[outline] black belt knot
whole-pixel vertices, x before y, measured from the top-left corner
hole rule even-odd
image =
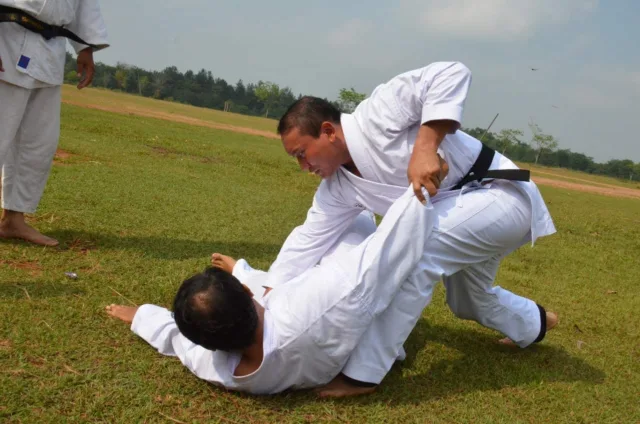
[[[481,151],[475,162],[467,174],[460,181],[457,185],[453,187],[453,190],[458,190],[468,183],[475,180],[479,182],[483,179],[500,179],[516,181],[530,181],[530,171],[521,169],[511,169],[489,170],[496,152],[492,149],[483,143]]]

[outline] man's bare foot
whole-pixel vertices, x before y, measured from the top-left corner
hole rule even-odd
[[[546,311],[546,330],[547,332],[551,330],[557,326],[559,320],[557,313]],[[507,346],[518,347],[510,338],[507,337],[500,340],[499,339],[499,343]]]
[[[105,307],[106,310],[109,315],[113,317],[117,318],[127,323],[131,323],[139,307],[134,307],[119,305],[112,304]]]
[[[342,374],[338,374],[331,382],[324,386],[316,389],[315,390],[319,397],[324,398],[337,398],[362,395],[371,394],[376,390],[377,386],[365,387],[356,386],[350,383],[344,378]]]
[[[219,268],[232,274],[234,267],[236,263],[235,259],[229,256],[223,255],[219,253],[213,253],[211,257],[211,263],[213,267]]]
[[[46,236],[24,222],[24,214],[11,211],[5,211],[3,218],[0,222],[0,238],[11,239],[21,239],[38,245],[54,247],[60,243],[57,240]]]

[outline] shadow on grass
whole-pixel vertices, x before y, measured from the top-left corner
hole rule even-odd
[[[73,284],[26,282],[18,281],[0,282],[0,299],[40,299],[62,297],[77,295],[81,296],[85,294],[85,291]]]
[[[546,342],[524,349],[508,348],[497,343],[498,333],[494,336],[481,333],[472,329],[455,329],[442,326],[431,326],[422,318],[405,344],[408,359],[396,363],[376,392],[371,395],[333,401],[364,405],[373,404],[414,404],[474,392],[494,391],[509,388],[559,382],[568,383],[583,382],[595,385],[604,382],[606,374],[580,358],[574,357],[561,348],[550,345]],[[288,392],[276,396],[256,398],[269,407],[282,407],[283,400],[287,408],[320,401],[311,391]],[[450,354],[451,358],[444,359],[429,365],[429,358],[424,358],[425,364],[419,364],[418,352],[427,344],[442,345]],[[404,369],[413,375],[406,377],[402,375]]]
[[[96,233],[80,231],[64,230],[62,231],[55,231],[46,234],[59,240],[60,244],[56,249],[64,251],[68,250],[87,251],[104,249],[109,250],[134,251],[153,258],[175,260],[180,260],[207,256],[214,252],[219,252],[236,258],[249,257],[254,261],[263,259],[272,261],[280,250],[281,245],[256,242],[232,241],[218,242],[214,240],[208,241],[197,241],[168,237],[122,236],[105,233]]]

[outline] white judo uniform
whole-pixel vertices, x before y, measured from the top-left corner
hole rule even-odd
[[[490,181],[485,184],[469,183],[461,190],[451,190],[471,169],[482,148],[482,142],[460,131],[445,137],[438,150],[449,166],[449,171],[433,201],[440,211],[430,232],[418,273],[395,297],[387,310],[375,320],[352,354],[343,371],[348,377],[379,384],[401,353],[403,344],[431,298],[434,285],[442,279],[446,288],[448,306],[458,317],[473,320],[501,332],[523,348],[536,341],[542,331],[541,315],[536,303],[493,285],[501,258],[526,243],[555,232],[555,227],[540,193],[533,182]],[[305,222],[288,236],[264,283],[270,287],[276,287],[315,265],[362,210],[366,209],[385,216],[390,204],[403,193],[408,183],[407,169],[420,125],[431,120],[446,119],[460,122],[471,78],[469,70],[457,62],[439,62],[400,75],[381,85],[350,114],[342,114],[341,124],[350,154],[362,178],[342,169],[320,183]],[[516,164],[497,152],[489,169],[517,169]]]
[[[14,23],[1,22],[0,27],[0,55],[5,71],[0,73],[0,165],[2,169],[2,208],[19,212],[33,213],[36,209],[44,190],[58,143],[60,128],[60,106],[65,60],[66,38],[57,37],[47,41],[39,34],[30,31]],[[99,49],[108,47],[106,29],[97,0],[0,0],[0,5],[21,9],[42,21],[52,25],[64,26],[89,43],[97,45]],[[70,41],[76,52],[86,49],[86,45]]]
[[[155,305],[141,305],[134,317],[130,329],[164,355],[175,356],[198,377],[231,390],[243,391],[255,394],[273,394],[289,389],[300,389],[314,387],[328,383],[341,371],[361,337],[370,326],[372,320],[381,314],[416,271],[436,215],[432,204],[422,205],[410,189],[406,189],[392,206],[374,234],[366,236],[376,228],[373,220],[362,215],[360,229],[352,231],[322,263],[279,285],[261,299],[259,286],[252,286],[256,297],[265,308],[264,321],[263,360],[258,370],[247,376],[234,376],[234,371],[241,359],[241,354],[208,350],[192,343],[181,334],[169,310]],[[246,270],[241,265],[238,270],[242,274]]]

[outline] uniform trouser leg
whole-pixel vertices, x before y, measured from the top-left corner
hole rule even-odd
[[[420,317],[423,309],[429,304],[435,284],[442,279],[452,276],[467,268],[471,274],[476,269],[485,267],[492,258],[512,251],[521,246],[529,233],[531,224],[531,209],[529,199],[510,183],[500,182],[491,186],[466,193],[459,198],[448,198],[434,204],[435,220],[433,231],[425,245],[424,254],[418,266],[420,272],[413,275],[384,312],[375,319],[352,353],[342,372],[347,376],[356,380],[378,384],[391,368],[408,336]],[[535,341],[541,333],[541,317],[535,302],[499,290],[491,296],[467,296],[483,300],[470,303],[478,307],[478,315],[488,314],[489,320],[498,323],[507,323],[514,319],[518,323],[504,326],[514,330],[508,336],[520,341],[522,347]],[[478,278],[485,290],[488,280],[492,283],[496,273],[488,272],[484,278]],[[458,286],[459,294],[468,295],[466,289]],[[468,287],[469,291],[478,291],[478,286]],[[458,300],[461,311],[464,303]]]
[[[545,326],[535,327],[531,324],[545,318],[540,316],[543,310],[531,300],[513,293],[499,286],[493,286],[498,270],[503,255],[499,255],[484,262],[472,265],[450,276],[445,276],[443,280],[446,288],[447,304],[455,315],[460,318],[475,321],[484,326],[498,331],[512,339],[519,347],[525,347],[543,337],[546,330]]]
[[[28,90],[2,83],[0,87],[3,106],[0,114],[1,126],[8,125],[0,131],[0,148],[2,167],[2,209],[26,213],[34,213],[44,191],[58,143],[60,130],[60,86]],[[6,94],[10,100],[17,100],[14,104],[4,102]]]
[[[337,255],[299,276],[300,284],[294,280],[277,286],[266,298],[268,309],[286,308],[289,321],[306,327],[305,336],[312,340],[318,351],[324,351],[327,356],[318,359],[316,366],[326,368],[328,381],[342,370],[350,355],[370,326],[373,320],[382,314],[416,270],[424,251],[424,247],[433,226],[433,207],[430,203],[426,206],[421,204],[410,187],[406,193],[391,206],[375,233],[342,255]],[[286,291],[286,296],[278,295]]]

